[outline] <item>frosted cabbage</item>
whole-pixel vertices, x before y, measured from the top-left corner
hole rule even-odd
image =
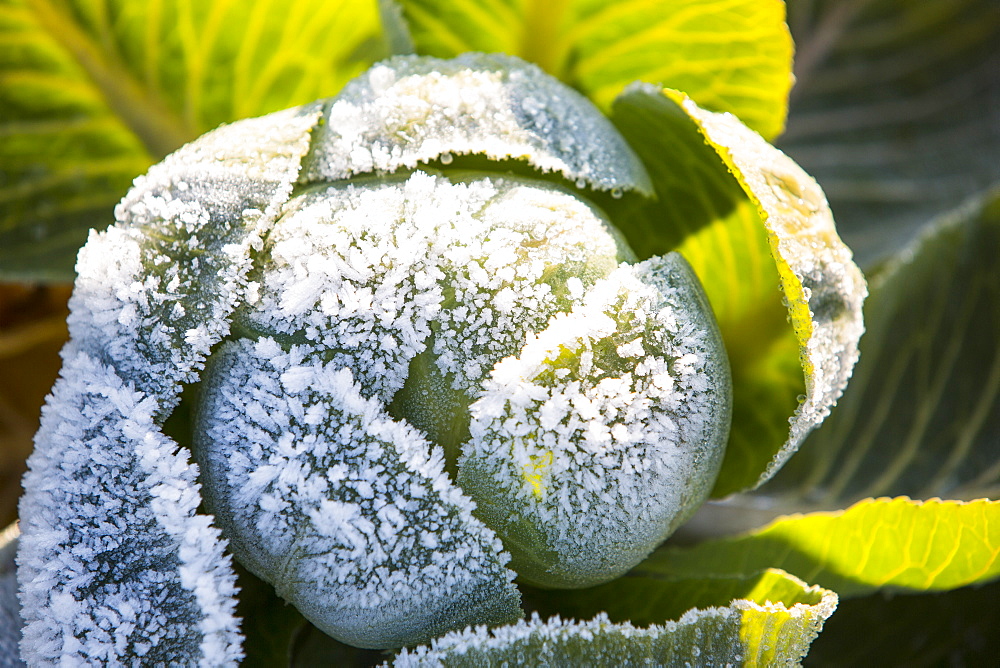
[[[522,616],[514,577],[549,586],[580,586],[610,579],[638,562],[706,497],[721,458],[729,422],[729,372],[711,314],[694,276],[679,255],[639,263],[591,197],[651,194],[649,177],[631,149],[589,101],[531,66],[504,56],[467,55],[454,61],[400,57],[375,66],[330,100],[223,127],[182,148],[140,178],[116,210],[117,224],[92,237],[80,255],[64,368],[45,409],[20,509],[23,532],[18,557],[25,632],[20,651],[28,662],[235,664],[243,655],[231,554],[330,635],[363,647],[399,647],[475,623],[503,624]]]

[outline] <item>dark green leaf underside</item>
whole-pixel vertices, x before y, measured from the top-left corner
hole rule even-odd
[[[806,667],[878,666],[888,668],[929,668],[943,666],[986,666],[994,664],[1000,650],[1000,607],[996,604],[1000,597],[1000,582],[980,587],[972,587],[941,593],[887,597],[880,595],[842,601],[836,613],[825,624],[823,632],[814,642],[804,663]]]
[[[958,206],[966,198],[1000,183],[1000,48],[1000,15],[995,0],[953,0],[946,2],[914,2],[907,0],[876,0],[861,2],[795,0],[789,3],[789,21],[798,46],[796,58],[797,83],[791,97],[788,130],[779,145],[822,183],[837,218],[842,235],[857,253],[864,267],[894,251],[911,239],[921,224]]]

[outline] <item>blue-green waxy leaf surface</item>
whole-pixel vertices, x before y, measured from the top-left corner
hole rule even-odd
[[[561,587],[585,587],[620,575],[626,563],[639,561],[685,521],[708,496],[722,457],[729,426],[729,369],[707,301],[687,263],[676,254],[620,268],[599,283],[567,314],[550,319],[547,327],[528,339],[520,354],[497,363],[481,397],[471,408],[471,442],[464,449],[457,481],[477,502],[478,514],[505,539],[522,582]],[[614,509],[606,504],[612,494],[618,497]]]

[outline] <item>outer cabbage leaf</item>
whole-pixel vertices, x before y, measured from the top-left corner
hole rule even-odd
[[[563,665],[641,665],[648,662],[657,665],[789,665],[798,663],[837,605],[837,595],[817,587],[811,587],[777,570],[753,579],[755,584],[701,580],[710,594],[702,598],[718,601],[714,607],[689,608],[675,621],[665,621],[657,614],[658,622],[642,630],[627,622],[614,623],[603,613],[586,622],[563,621],[557,616],[544,623],[536,614],[528,621],[487,631],[484,627],[452,633],[414,650],[405,650],[394,658],[392,666],[459,666],[548,664]],[[641,583],[655,597],[671,585],[649,580]],[[579,599],[591,593],[615,588],[616,582],[570,595]],[[619,618],[625,607],[604,599],[613,608],[612,618]],[[742,596],[731,600],[727,595],[738,591]]]
[[[584,587],[616,577],[650,553],[704,502],[716,477],[728,433],[730,385],[727,362],[705,298],[687,263],[676,254],[622,266],[592,287],[569,313],[555,315],[545,329],[529,337],[518,355],[505,358],[495,366],[481,398],[471,406],[471,437],[459,462],[458,484],[477,501],[478,515],[505,540],[521,581],[552,587]]]
[[[232,664],[239,660],[241,639],[234,616],[235,579],[218,532],[198,510],[200,494],[189,452],[163,433],[161,426],[179,400],[181,384],[195,379],[210,349],[228,330],[227,318],[237,301],[242,278],[249,267],[250,247],[291,189],[319,112],[315,105],[219,129],[180,150],[138,182],[117,212],[121,223],[96,236],[81,257],[70,322],[71,340],[63,350],[64,368],[44,410],[19,510],[22,530],[18,558],[25,627],[22,655],[29,661],[115,661],[124,656],[141,656],[146,660]],[[228,199],[203,195],[221,180],[230,184]],[[236,166],[238,176],[221,172]]]
[[[845,510],[783,517],[760,529],[739,536],[708,541],[689,547],[663,547],[632,572],[673,577],[696,574],[739,575],[775,567],[837,592],[842,597],[863,596],[879,590],[902,592],[938,591],[988,582],[1000,576],[1000,503],[983,499],[969,502],[932,500],[916,501],[903,497],[865,500]]]
[[[515,574],[505,568],[508,557],[496,536],[471,514],[472,502],[446,478],[440,448],[433,449],[416,429],[389,419],[379,401],[364,398],[349,369],[328,365],[308,346],[296,346],[286,354],[272,338],[226,343],[213,356],[202,390],[208,402],[199,412],[195,446],[206,483],[205,496],[242,564],[273,584],[279,594],[330,635],[359,647],[400,647],[475,622],[497,624],[521,618],[520,594],[511,583]]]
[[[921,498],[971,499],[1000,496],[1000,348],[996,345],[1000,327],[1000,278],[996,271],[996,249],[1000,248],[1000,196],[978,200],[931,224],[915,241],[885,262],[871,277],[871,296],[865,306],[867,332],[861,343],[861,359],[849,387],[827,421],[809,437],[801,450],[761,493],[776,500],[782,509],[803,503],[824,508],[840,507],[868,496],[905,495]]]
[[[155,421],[163,405],[121,378],[114,369],[82,350],[67,351],[63,373],[45,407],[20,506],[22,536],[18,549],[18,571],[25,624],[21,652],[26,662],[113,663],[130,656],[147,661],[234,665],[241,656],[241,639],[234,613],[235,582],[222,540],[206,516],[196,514],[200,501],[195,468],[188,463],[188,453],[160,432]]]
[[[525,605],[543,615],[559,615],[563,617],[583,619],[601,613],[606,613],[613,622],[627,622],[642,626],[680,619],[689,609],[724,607],[737,600],[747,600],[758,604],[779,603],[790,609],[796,605],[818,605],[830,592],[819,587],[807,585],[798,578],[778,569],[768,569],[758,572],[719,576],[703,573],[673,575],[639,566],[624,577],[593,588],[561,592],[525,589]]]
[[[451,60],[402,56],[383,61],[349,83],[327,109],[322,125],[317,129],[316,145],[303,168],[302,182],[333,181],[364,173],[387,173],[439,160],[442,166],[459,166],[461,156],[483,156],[491,162],[521,159],[535,169],[567,180],[581,190],[588,186],[596,191],[635,191],[646,194],[653,190],[644,168],[632,150],[587,99],[561,85],[538,68],[504,54],[467,53]]]
[[[634,85],[615,101],[612,119],[647,164],[659,198],[653,203],[622,202],[621,209],[610,213],[640,254],[677,250],[689,260],[704,285],[722,331],[732,365],[734,388],[733,428],[725,462],[714,492],[717,497],[758,485],[774,474],[836,402],[856,361],[865,283],[847,248],[837,236],[830,212],[819,186],[794,163],[731,115],[706,112],[680,93]]]

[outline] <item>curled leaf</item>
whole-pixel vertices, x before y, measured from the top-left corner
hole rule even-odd
[[[995,191],[928,225],[919,237],[870,274],[871,295],[865,304],[866,334],[861,343],[861,358],[848,388],[824,425],[810,436],[800,452],[761,493],[779,495],[783,506],[804,501],[825,508],[839,507],[872,496],[907,495],[917,498],[971,499],[1000,496],[1000,350],[996,344],[1000,324],[1000,279],[995,271],[996,249],[1000,247],[1000,194]]]
[[[348,85],[327,109],[314,149],[302,172],[304,182],[333,181],[362,173],[389,172],[448,156],[445,163],[460,155],[484,155],[492,161],[523,160],[540,172],[557,172],[581,189],[587,185],[597,190],[634,190],[648,194],[653,191],[647,175],[634,153],[606,119],[583,96],[522,61],[507,56],[470,53],[451,60],[400,56],[376,65]]]
[[[806,391],[792,419],[788,439],[758,478],[757,485],[769,479],[797,449],[807,434],[825,418],[845,388],[858,357],[858,343],[863,332],[861,308],[867,292],[864,278],[851,258],[851,251],[838,237],[831,212],[817,183],[790,159],[732,116],[704,111],[681,94],[672,94],[681,106],[698,124],[708,143],[716,149],[762,214],[789,316],[799,345],[800,361],[805,377]]]
[[[679,619],[639,629],[628,623],[612,623],[603,612],[590,621],[577,622],[556,617],[544,622],[536,614],[529,620],[490,631],[482,627],[449,634],[415,650],[404,650],[393,659],[391,666],[470,666],[536,663],[560,665],[793,665],[799,663],[837,605],[837,596],[829,591],[805,585],[781,573],[798,592],[787,597],[792,601],[743,598],[715,607],[689,609]]]
[[[703,283],[717,317],[731,362],[734,381],[733,427],[727,454],[713,495],[720,496],[761,484],[776,472],[812,428],[821,422],[843,389],[857,357],[857,345],[862,332],[861,304],[867,289],[847,247],[838,239],[830,212],[818,186],[798,166],[731,115],[705,112],[682,94],[638,84],[627,89],[615,102],[613,120],[640,154],[657,185],[658,200],[611,213],[633,245],[648,252],[678,251],[685,255]]]
[[[259,223],[273,217],[295,179],[315,115],[307,109],[282,112],[270,118],[222,128],[183,148],[141,179],[118,210],[119,224],[93,238],[80,258],[69,323],[71,339],[63,351],[64,367],[43,412],[20,507],[19,579],[24,599],[25,640],[21,650],[27,661],[115,661],[127,655],[167,661],[231,664],[241,656],[241,639],[233,613],[234,577],[217,530],[210,527],[210,518],[196,513],[201,499],[188,449],[163,433],[162,426],[180,399],[181,385],[195,377],[211,347],[225,335]],[[220,181],[232,185],[226,197],[215,193]],[[240,166],[238,175],[225,169]]]
[[[143,661],[235,665],[241,655],[241,638],[234,614],[235,580],[218,531],[210,526],[210,518],[196,513],[200,501],[195,468],[188,463],[187,452],[162,434],[155,420],[162,408],[156,398],[137,390],[112,368],[82,350],[67,355],[62,376],[43,412],[43,425],[36,438],[38,446],[30,460],[20,510],[22,536],[17,550],[24,630],[21,652],[27,663],[64,662],[77,664],[120,661],[125,657],[140,657]]]

